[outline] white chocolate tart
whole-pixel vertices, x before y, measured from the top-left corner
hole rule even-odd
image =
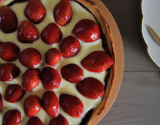
[[[62,32],[62,39],[70,35],[76,23],[82,19],[89,19],[99,24],[103,34],[105,41],[102,48],[102,38],[92,43],[86,43],[80,40],[81,47],[79,53],[75,56],[68,58],[64,58],[54,67],[61,75],[60,71],[61,67],[71,63],[74,63],[78,65],[83,69],[84,73],[83,78],[92,77],[97,79],[102,82],[105,88],[105,92],[104,96],[97,99],[88,99],[83,96],[79,93],[77,91],[74,84],[69,83],[69,82],[62,78],[61,84],[59,88],[53,90],[59,99],[59,95],[64,93],[76,96],[83,102],[84,106],[84,112],[80,118],[75,118],[70,116],[59,106],[59,113],[66,118],[70,125],[79,125],[82,121],[88,111],[94,108],[92,115],[88,118],[87,125],[96,125],[104,116],[108,111],[113,103],[118,93],[120,87],[123,74],[124,62],[124,58],[123,47],[121,38],[120,33],[116,24],[112,16],[108,10],[103,4],[100,0],[75,0],[70,2],[73,13],[72,18],[69,23],[65,26],[59,26]],[[111,56],[114,62],[110,69],[99,73],[92,73],[88,71],[81,66],[80,61],[87,55],[95,50],[99,50],[108,52]],[[0,31],[0,41],[7,42],[9,41],[14,43],[20,48],[20,52],[27,48],[32,47],[38,49],[42,57],[41,63],[35,67],[41,70],[47,65],[44,60],[44,56],[46,51],[51,48],[55,48],[59,49],[59,44],[48,45],[42,41],[41,36],[34,43],[24,44],[18,41],[17,36],[17,31],[12,33],[6,34]],[[0,125],[2,125],[3,117],[8,110],[13,109],[18,109],[21,113],[22,119],[19,125],[26,125],[28,121],[29,117],[26,116],[23,107],[24,100],[30,95],[38,95],[40,99],[42,99],[43,93],[47,91],[42,85],[41,80],[39,84],[32,92],[26,92],[22,99],[15,103],[8,103],[3,97],[3,108],[2,112],[0,112]],[[46,14],[44,20],[38,24],[34,24],[40,33],[42,32],[46,25],[52,22],[56,23],[53,16],[53,10],[54,8],[60,0],[41,0],[46,10]],[[5,90],[9,84],[18,84],[22,86],[22,76],[27,68],[22,65],[18,59],[12,62],[20,68],[21,74],[12,81],[3,83],[5,82],[0,81],[0,93],[2,93],[2,97],[4,96]],[[23,20],[27,20],[24,14],[24,10],[28,2],[23,2],[19,3],[15,3],[9,7],[16,13],[18,20],[18,26]],[[40,118],[44,125],[49,125],[52,118],[41,108],[40,112],[35,115]],[[13,0],[0,0],[0,5],[8,5]],[[0,59],[0,65],[7,62],[1,59]],[[106,76],[110,76],[107,79]]]

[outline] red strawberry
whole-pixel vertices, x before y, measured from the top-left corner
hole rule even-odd
[[[58,117],[54,118],[51,120],[49,125],[69,125],[69,124],[66,118],[65,118],[60,114]]]
[[[14,12],[13,10],[12,10],[8,7],[3,5],[3,6],[0,7],[0,20],[1,18],[0,23],[0,28],[2,31],[2,32],[6,33],[10,33],[15,31],[17,29],[18,25],[18,21],[17,17]]]
[[[23,77],[23,81],[22,82],[24,89],[26,89],[28,91],[33,91],[31,90],[35,88],[39,85],[40,77],[40,70],[36,69],[28,69],[24,72]]]
[[[0,113],[2,111],[3,107],[3,101],[1,93],[0,94]]]
[[[35,68],[36,65],[40,64],[41,60],[41,55],[39,51],[33,48],[28,48],[24,50],[23,50],[20,55],[19,58],[19,62],[20,60],[21,64],[29,68]]]
[[[36,115],[41,109],[41,102],[40,98],[36,95],[30,95],[32,96],[28,96],[25,100],[24,103],[23,107],[24,105],[24,109],[25,113],[28,117],[32,117]]]
[[[106,52],[102,51],[95,51],[91,53],[87,56],[81,61],[81,65],[86,69],[91,72],[99,73],[102,72],[107,69],[111,67],[113,63],[113,60],[112,59]]]
[[[25,92],[21,86],[17,84],[11,84],[13,85],[9,85],[6,89],[4,99],[5,97],[5,100],[11,103],[15,103],[21,100],[25,93]]]
[[[54,117],[58,117],[59,113],[59,104],[58,99],[55,93],[53,92],[55,91],[48,91],[44,93],[42,99],[42,107],[49,116]]]
[[[53,68],[49,67],[45,67],[41,72],[41,76],[39,77],[41,77],[41,81],[44,88],[50,90],[57,88],[60,86],[61,80],[60,73],[59,75],[58,71]]]
[[[24,11],[24,13],[27,19],[31,21],[33,23],[39,23],[44,19],[46,11],[45,8],[40,0],[29,0],[29,1]]]
[[[18,125],[21,121],[21,115],[20,111],[16,109],[11,109],[13,110],[8,110],[5,114],[3,118],[3,122],[2,125]]]
[[[28,120],[27,125],[43,125],[42,121],[36,116],[35,116],[33,117],[32,117]]]
[[[23,43],[32,43],[39,38],[39,32],[35,26],[28,21],[26,20],[24,21],[22,21],[19,26],[18,29],[18,40]]]
[[[65,40],[64,38],[60,44],[60,49],[62,53],[63,57],[70,57],[74,56],[79,52],[80,48],[80,42],[79,42],[77,38],[76,40],[76,38],[72,36],[69,36],[65,38]]]
[[[75,64],[69,64],[61,68],[61,74],[64,79],[72,83],[76,83],[81,81],[83,78],[83,69],[77,65]]]
[[[59,27],[54,23],[51,23],[47,25],[43,30],[41,34],[41,37],[43,41],[44,42],[48,44],[52,44],[57,43],[62,39],[62,33]]]
[[[73,34],[79,39],[85,42],[93,42],[99,39],[100,37],[100,30],[99,25],[94,22],[94,21],[87,19],[83,19],[81,20],[77,23],[72,31],[72,35]]]
[[[62,57],[62,53],[57,49],[56,48],[52,48],[48,50],[45,54],[45,61],[48,65],[53,66],[54,66],[60,61]]]
[[[0,81],[6,82],[7,81],[11,81],[15,78],[20,74],[20,70],[15,64],[11,63],[4,63],[6,64],[2,64],[0,67]]]
[[[61,94],[60,97],[60,105],[65,112],[69,115],[73,117],[81,117],[84,110],[84,106],[81,100],[78,98],[74,96],[65,94]]]
[[[103,96],[104,94],[104,87],[102,83],[98,80],[94,78],[87,78],[77,84],[76,87],[79,92],[85,97],[91,99],[96,99]]]
[[[67,24],[68,24],[72,17],[72,10],[69,0],[61,0],[56,6],[54,9],[53,14],[54,18],[56,23],[62,26],[66,25]]]
[[[5,43],[1,42],[0,47],[0,57],[4,60],[9,62],[14,61],[18,58],[20,50],[18,46],[15,44],[11,42],[3,42]]]

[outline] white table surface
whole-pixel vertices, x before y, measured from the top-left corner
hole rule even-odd
[[[109,111],[98,125],[160,125],[160,69],[152,62],[147,53],[141,34],[141,0],[101,0],[106,6],[109,10],[114,18],[119,28],[121,34],[124,47],[124,58],[125,56],[124,73],[123,78],[120,90],[118,95],[114,103]]]

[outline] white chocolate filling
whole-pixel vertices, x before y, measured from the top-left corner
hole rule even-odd
[[[5,82],[0,82],[0,92],[2,93],[3,99],[3,110],[0,114],[0,125],[2,124],[4,114],[9,110],[13,109],[17,109],[21,112],[22,118],[22,122],[18,125],[26,125],[28,121],[29,117],[26,116],[23,107],[24,100],[30,95],[38,95],[41,100],[43,95],[46,90],[43,87],[40,81],[39,85],[32,91],[34,92],[27,92],[26,90],[26,93],[22,99],[16,103],[9,103],[5,101],[4,97],[5,91],[8,85],[11,84],[18,84],[22,86],[22,76],[24,72],[25,72],[27,68],[22,65],[19,61],[19,59],[15,60],[17,61],[11,62],[15,64],[20,68],[21,72],[19,76],[12,81],[4,83]],[[83,68],[84,74],[84,78],[91,77],[93,77],[99,80],[104,84],[104,80],[106,75],[106,71],[105,71],[101,73],[92,73],[86,70],[81,66],[80,61],[86,56],[90,53],[96,50],[104,50],[102,47],[102,40],[100,39],[92,43],[86,43],[79,40],[80,41],[81,47],[80,51],[76,56],[69,58],[62,58],[62,59],[56,66],[52,67],[55,68],[60,74],[61,76],[60,70],[62,66],[72,63],[74,63],[78,65],[82,68]],[[59,105],[59,113],[63,115],[68,121],[70,125],[78,125],[80,124],[82,119],[85,115],[90,109],[95,108],[99,105],[102,99],[103,98],[99,98],[94,100],[85,98],[78,92],[76,88],[76,84],[70,83],[65,80],[62,77],[62,81],[61,84],[59,88],[53,90],[56,94],[58,98],[61,93],[67,93],[76,96],[83,102],[84,106],[84,111],[82,117],[78,118],[74,118],[65,113],[61,107]],[[59,43],[53,45],[49,45],[43,42],[40,37],[33,43],[27,44],[19,42],[17,38],[17,31],[13,33],[5,34],[1,31],[0,32],[0,41],[5,42],[12,42],[19,46],[21,52],[25,49],[30,47],[34,47],[35,48],[41,53],[42,59],[41,63],[35,68],[38,68],[42,70],[45,66],[47,66],[44,60],[44,56],[47,50],[51,48],[58,48],[59,50]],[[70,35],[72,30],[76,24],[76,23],[82,19],[88,19],[92,20],[96,22],[95,17],[78,4],[72,1],[70,1],[71,7],[72,5],[73,15],[71,21],[67,25],[62,27],[60,26],[62,33],[63,34],[62,39]],[[42,31],[49,23],[55,22],[54,19],[53,14],[53,10],[56,5],[60,0],[41,0],[44,5],[46,9],[46,15],[43,21],[39,24],[35,25],[39,31],[40,35]],[[11,6],[11,9],[16,13],[18,20],[18,24],[27,19],[24,15],[24,10],[27,4],[27,2],[22,2],[24,3],[18,3]],[[40,118],[44,125],[49,125],[50,122],[52,118],[41,108],[40,112],[36,115]],[[1,59],[0,60],[0,64],[7,63]]]

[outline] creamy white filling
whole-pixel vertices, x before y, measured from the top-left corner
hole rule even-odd
[[[104,80],[106,75],[106,71],[105,71],[101,73],[92,73],[88,71],[81,66],[80,61],[86,56],[90,53],[96,50],[102,50],[104,51],[102,47],[102,40],[100,39],[92,43],[86,43],[79,40],[81,45],[81,48],[79,52],[76,56],[69,58],[62,58],[62,59],[57,65],[52,68],[55,68],[60,74],[60,69],[65,65],[72,63],[74,63],[78,65],[82,68],[83,68],[84,73],[84,78],[91,77],[93,77],[99,80],[104,84]],[[83,114],[81,118],[74,118],[66,114],[60,106],[59,110],[60,114],[62,114],[68,121],[70,125],[79,125],[82,119],[89,110],[96,107],[100,104],[102,98],[99,98],[94,100],[85,98],[78,92],[76,88],[76,84],[70,83],[62,78],[62,80],[61,84],[59,88],[53,90],[56,94],[58,98],[61,93],[65,93],[77,96],[83,103],[84,105],[84,110]],[[17,31],[13,33],[5,34],[4,33],[0,31],[0,41],[7,42],[12,42],[19,46],[21,52],[25,49],[31,47],[33,47],[37,49],[41,53],[42,59],[41,63],[35,68],[38,68],[42,70],[47,65],[44,60],[44,56],[47,50],[51,48],[58,48],[59,50],[59,43],[51,45],[48,45],[43,42],[40,38],[33,43],[29,44],[22,43],[18,41],[17,36]],[[6,102],[4,98],[3,99],[3,103],[4,107],[2,112],[0,114],[0,125],[2,124],[4,114],[9,110],[13,109],[17,109],[21,112],[22,116],[22,120],[20,124],[18,125],[26,125],[26,124],[28,120],[30,118],[26,116],[23,107],[23,103],[26,98],[30,95],[38,95],[41,100],[43,95],[46,90],[42,87],[41,81],[38,86],[32,91],[34,92],[27,92],[26,90],[26,93],[22,100],[16,103],[10,103]],[[59,26],[61,28],[62,34],[63,34],[62,39],[70,35],[72,30],[76,24],[76,23],[82,19],[88,19],[92,20],[96,22],[96,21],[93,15],[91,14],[78,4],[72,1],[70,1],[71,7],[72,5],[73,15],[71,20],[70,23],[63,27]],[[39,31],[40,34],[44,28],[50,23],[55,22],[53,16],[53,10],[56,5],[60,0],[41,0],[44,5],[46,9],[46,16],[44,20],[39,24],[35,25]],[[12,81],[4,83],[5,82],[0,82],[0,92],[1,92],[3,97],[4,97],[5,92],[6,88],[9,84],[18,84],[22,86],[22,76],[24,72],[25,72],[27,68],[22,65],[19,61],[19,59],[13,62],[15,64],[20,68],[21,72],[19,76]],[[27,4],[27,2],[15,4],[11,7],[16,14],[18,18],[18,24],[27,19],[24,15],[24,10]],[[44,125],[48,125],[52,118],[41,108],[40,112],[36,115],[40,118]],[[0,64],[7,63],[1,59],[0,60]]]

